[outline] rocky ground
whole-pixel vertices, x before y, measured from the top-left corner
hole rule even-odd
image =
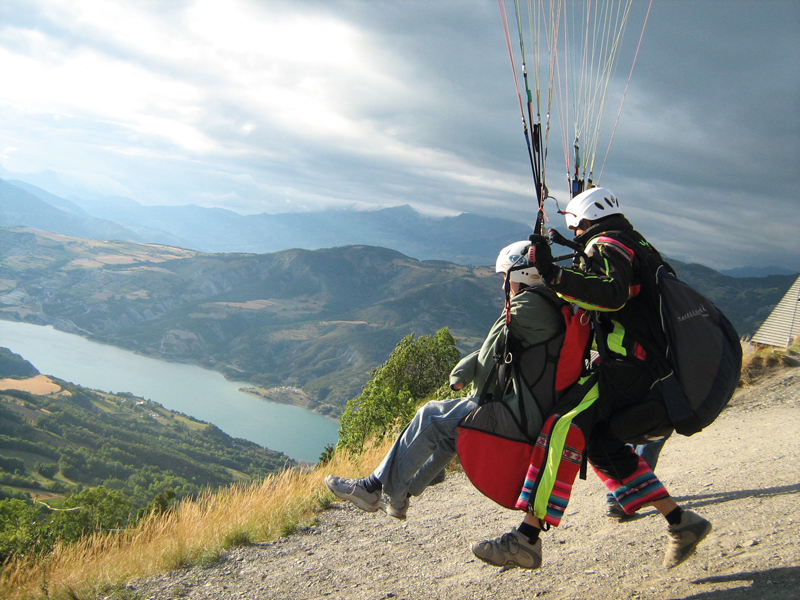
[[[474,558],[469,548],[471,542],[504,533],[519,522],[521,513],[503,509],[477,492],[461,473],[449,473],[446,481],[412,501],[407,522],[360,511],[348,503],[336,503],[320,515],[319,523],[303,532],[271,543],[251,545],[229,551],[218,564],[181,570],[128,585],[142,600],[181,598],[193,600],[330,598],[351,600],[528,598],[563,599],[624,599],[783,600],[800,598],[800,514],[796,514],[800,492],[800,367],[779,372],[758,386],[741,390],[720,418],[708,429],[690,438],[675,436],[666,443],[657,472],[678,502],[711,520],[715,528],[690,560],[669,572],[660,566],[667,537],[665,522],[652,508],[627,521],[617,522],[603,516],[603,487],[591,472],[588,481],[577,481],[563,525],[544,534],[544,563],[539,571],[510,570],[503,572]]]

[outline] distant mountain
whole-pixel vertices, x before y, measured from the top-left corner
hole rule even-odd
[[[743,277],[766,277],[772,275],[797,275],[800,271],[797,269],[791,269],[775,266],[769,266],[765,267],[743,267],[721,270],[719,272],[724,275],[740,278]]]
[[[500,279],[491,268],[462,266],[444,261],[419,261],[382,247],[352,246],[309,251],[296,249],[267,254],[205,254],[161,246],[70,239],[28,230],[0,228],[0,317],[44,324],[160,358],[190,362],[215,369],[239,381],[247,380],[264,387],[283,385],[302,387],[311,400],[310,406],[325,414],[338,415],[346,400],[358,394],[370,370],[384,362],[399,340],[409,334],[428,335],[447,325],[464,352],[474,350],[502,309]],[[680,277],[709,296],[730,318],[741,335],[752,333],[795,280],[794,276],[734,279],[702,266],[674,263]]]
[[[82,217],[91,217],[88,213],[79,206],[69,200],[62,198],[43,189],[19,180],[8,179],[7,183],[11,184],[33,195],[56,208],[70,214]]]
[[[466,267],[439,261],[417,261],[390,249],[356,246],[313,251],[290,250],[269,254],[203,254],[160,246],[69,239],[30,230],[0,229],[0,317],[45,324],[157,357],[194,363],[217,369],[232,378],[262,385],[294,385],[303,387],[319,411],[338,415],[345,401],[358,394],[370,370],[384,361],[400,339],[412,332],[423,336],[448,325],[463,350],[473,350],[500,312],[502,301],[499,278],[490,269]]]
[[[7,182],[59,210],[80,219],[76,219],[88,232],[80,236],[102,240],[113,239],[170,245],[180,247],[190,247],[191,243],[184,239],[157,228],[150,227],[131,221],[115,217],[118,211],[108,209],[114,206],[121,206],[130,209],[132,205],[140,208],[141,205],[132,200],[115,198],[87,204],[95,208],[91,215],[83,208],[73,201],[52,194],[43,189],[19,180],[8,180]],[[31,222],[6,223],[6,225],[23,225],[63,234],[67,233],[48,222],[39,220],[38,224]],[[103,216],[107,214],[113,215],[110,217]],[[98,222],[102,225],[98,228]]]
[[[143,241],[138,235],[114,222],[82,214],[80,207],[69,208],[66,201],[39,190],[40,193],[68,209],[63,210],[27,190],[0,179],[0,226],[25,226],[66,235],[96,239],[116,239],[134,241]]]
[[[446,260],[462,264],[487,265],[494,263],[499,240],[509,242],[527,238],[531,231],[530,227],[518,222],[469,214],[438,218],[423,215],[406,205],[373,211],[329,210],[312,213],[261,214],[245,216],[225,209],[200,207],[195,205],[171,206],[145,206],[129,198],[114,197],[92,200],[74,197],[64,200],[32,185],[14,182],[43,201],[65,210],[68,204],[95,217],[117,223],[136,235],[140,241],[173,245],[205,252],[242,252],[265,253],[293,248],[316,249],[349,245],[372,245],[392,249],[421,260],[433,259]],[[134,238],[119,235],[118,239],[129,240]]]

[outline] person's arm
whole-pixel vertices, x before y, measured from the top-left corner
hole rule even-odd
[[[473,397],[479,397],[483,387],[490,375],[494,366],[494,356],[496,348],[502,349],[505,339],[505,319],[502,315],[494,324],[485,339],[480,349],[462,359],[453,370],[450,375],[450,383],[451,389],[460,390],[467,384],[472,384],[469,395]]]
[[[470,383],[474,380],[478,365],[478,357],[479,351],[477,350],[463,358],[458,362],[451,372],[449,378],[451,390],[461,390],[465,385]]]
[[[631,287],[633,280],[633,251],[617,240],[602,236],[587,250],[588,262],[585,269],[560,267],[548,285],[564,299],[586,309],[609,312],[621,309],[631,296],[635,294]]]

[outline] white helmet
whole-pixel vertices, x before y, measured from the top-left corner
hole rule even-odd
[[[582,219],[593,221],[609,215],[621,214],[620,205],[618,199],[608,188],[594,187],[579,194],[573,198],[562,212],[565,216],[567,227],[571,229],[576,228]]]
[[[510,273],[509,278],[512,281],[521,283],[532,287],[542,285],[543,281],[536,268],[528,263],[527,252],[531,242],[526,240],[512,243],[501,250],[496,261],[496,272],[501,273]]]

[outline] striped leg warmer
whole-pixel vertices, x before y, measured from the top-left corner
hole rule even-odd
[[[638,466],[634,473],[620,482],[605,475],[595,468],[594,471],[609,490],[628,515],[635,513],[641,507],[652,502],[669,496],[668,492],[655,474],[640,456]]]

